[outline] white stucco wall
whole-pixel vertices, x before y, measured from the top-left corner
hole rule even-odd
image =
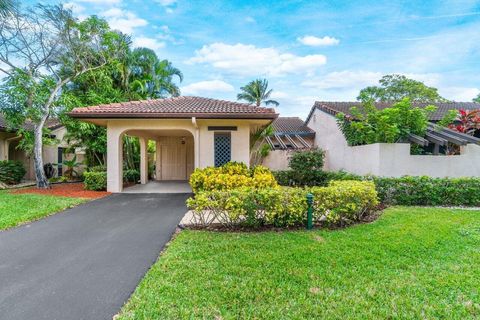
[[[473,176],[480,177],[480,146],[469,144],[461,148],[461,155],[451,156],[437,155],[410,155],[410,144],[395,144],[379,143],[369,145],[350,147],[337,125],[335,117],[317,109],[308,122],[308,126],[316,131],[315,146],[325,150],[326,154],[325,169],[334,171],[343,170],[361,175],[370,174],[381,176],[399,177],[405,175],[411,175],[415,176],[424,175],[435,177],[462,177]]]
[[[31,180],[35,180],[33,157],[26,155],[24,151],[17,149],[19,139],[16,133],[12,133],[0,132],[0,160],[15,160],[23,162],[24,166],[26,170],[25,179]],[[65,127],[61,127],[51,131],[51,134],[55,135],[58,140],[58,144],[50,145],[44,145],[43,150],[43,159],[44,163],[51,163],[56,164],[58,161],[58,147],[66,148],[68,146],[64,138],[66,131]],[[84,160],[84,155],[82,151],[76,149],[77,162],[82,163]],[[85,165],[81,165],[75,170],[80,174],[84,171]],[[66,159],[71,159],[74,155],[66,155]]]
[[[262,164],[262,165],[267,167],[274,171],[279,170],[286,170],[288,169],[289,159],[293,151],[291,150],[273,150],[269,152],[269,154],[263,159]]]
[[[245,120],[234,120],[198,119],[194,122],[190,119],[113,119],[107,121],[107,190],[111,192],[121,192],[123,187],[122,184],[122,149],[121,138],[124,133],[128,131],[135,130],[135,132],[144,131],[148,138],[148,131],[169,130],[184,130],[189,132],[193,135],[194,151],[194,164],[195,168],[202,168],[214,165],[214,133],[223,131],[209,131],[208,126],[235,126],[238,130],[230,131],[231,137],[231,161],[243,162],[249,165],[249,148],[250,130],[253,121]]]

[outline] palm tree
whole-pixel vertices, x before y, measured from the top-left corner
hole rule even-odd
[[[180,90],[178,86],[174,81],[174,76],[178,77],[180,83],[183,79],[183,75],[181,71],[173,66],[168,60],[160,60],[152,49],[144,48],[137,48],[130,52],[118,63],[117,70],[117,75],[121,87],[125,91],[130,93],[132,99],[159,98],[163,98],[170,95],[175,96],[180,95]]]
[[[266,105],[271,105],[278,106],[279,104],[277,101],[269,99],[273,89],[268,90],[268,81],[265,79],[257,79],[248,83],[247,85],[240,88],[242,92],[237,95],[237,100],[244,100],[252,104],[256,104],[256,106],[260,106],[262,102]]]
[[[15,0],[0,0],[0,17],[4,18],[5,17],[9,14],[14,11],[17,4]]]

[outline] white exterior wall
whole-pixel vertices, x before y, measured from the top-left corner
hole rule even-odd
[[[335,117],[320,110],[316,109],[308,122],[308,126],[316,131],[315,145],[326,152],[325,169],[333,171],[343,170],[360,175],[370,174],[380,176],[400,177],[406,175],[419,176],[424,175],[434,177],[462,177],[473,176],[480,177],[480,145],[469,144],[461,148],[461,155],[450,156],[440,155],[410,155],[410,144],[400,143],[393,144],[379,143],[369,145],[350,147],[337,125]]]
[[[107,190],[111,192],[121,192],[123,188],[122,178],[123,174],[122,143],[121,144],[123,134],[130,130],[144,130],[148,131],[163,130],[185,130],[191,133],[193,137],[194,149],[194,162],[195,168],[202,168],[214,165],[214,133],[219,131],[209,131],[207,126],[234,126],[238,129],[234,131],[228,131],[231,135],[231,161],[243,162],[249,166],[249,159],[250,145],[249,147],[251,121],[247,120],[234,120],[197,119],[195,123],[190,119],[113,119],[107,121]]]
[[[267,156],[262,160],[262,165],[265,166],[274,171],[281,170],[286,170],[288,169],[289,159],[293,151],[291,150],[271,150]]]
[[[33,157],[26,155],[24,151],[15,149],[20,139],[16,133],[4,132],[0,132],[0,160],[15,160],[23,162],[26,170],[25,179],[34,180],[35,178]],[[43,158],[44,164],[49,163],[57,164],[58,160],[58,147],[62,147],[64,148],[68,147],[64,139],[66,132],[65,126],[52,130],[51,134],[55,135],[59,142],[58,144],[50,145],[43,145]],[[76,150],[75,154],[77,155],[77,162],[82,163],[84,160],[84,152],[80,150]],[[75,169],[80,174],[84,171],[85,165],[82,165]],[[68,155],[66,159],[71,159],[74,155]]]

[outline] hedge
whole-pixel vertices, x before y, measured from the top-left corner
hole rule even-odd
[[[276,187],[277,183],[272,173],[268,168],[261,166],[257,166],[251,169],[249,169],[244,163],[230,162],[220,167],[209,167],[202,169],[197,168],[191,175],[189,181],[194,193],[197,193],[202,191],[223,190],[229,190],[242,187],[263,188]]]
[[[228,227],[239,225],[254,227],[269,225],[280,227],[305,225],[307,208],[306,196],[310,191],[314,196],[314,221],[327,223],[333,225],[343,225],[357,221],[373,210],[378,204],[377,194],[373,183],[368,181],[338,181],[331,183],[328,187],[296,188],[282,187],[257,189],[245,187],[231,190],[217,190],[200,192],[187,200],[187,205],[193,212],[194,224],[206,226],[216,223]]]
[[[312,172],[312,176],[316,177],[315,184],[322,186],[327,185],[330,181],[339,180],[345,180],[374,181],[378,195],[381,202],[388,205],[408,205],[431,206],[480,206],[480,178],[473,177],[459,178],[436,178],[424,176],[406,176],[398,178],[367,176],[360,176],[342,171],[336,172],[329,172],[320,171],[316,172]],[[280,185],[289,186],[299,186],[303,185],[296,179],[295,171],[291,170],[273,172]]]
[[[138,182],[139,179],[140,181],[140,173],[138,170],[134,169],[128,169],[123,171],[123,181],[126,182],[134,182],[134,183]]]
[[[92,172],[85,172],[83,173],[84,179],[84,188],[87,190],[99,191],[106,190],[107,186],[107,173],[105,172],[94,171]]]
[[[0,162],[0,182],[7,184],[17,184],[21,182],[26,173],[23,163],[19,161],[4,160]]]

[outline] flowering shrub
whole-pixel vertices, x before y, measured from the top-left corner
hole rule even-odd
[[[229,190],[244,187],[258,188],[275,187],[277,186],[276,180],[268,168],[261,166],[257,166],[251,169],[250,169],[243,163],[230,162],[221,167],[209,167],[202,169],[197,169],[191,174],[189,182],[195,194],[200,191],[225,190]]]
[[[229,227],[237,225],[254,226],[270,225],[280,227],[304,225],[306,221],[307,204],[306,196],[310,191],[314,196],[314,220],[318,222],[322,221],[334,225],[342,225],[357,221],[374,209],[378,202],[374,184],[368,181],[341,181],[332,183],[328,187],[298,188],[283,187],[279,188],[265,188],[257,189],[249,187],[245,187],[229,190],[217,190],[200,192],[193,198],[187,199],[187,206],[193,210],[194,223],[204,226],[214,223]]]
[[[480,129],[480,110],[466,110],[460,109],[457,116],[454,120],[455,123],[449,125],[450,129],[463,133],[471,135],[474,135],[476,131]]]

